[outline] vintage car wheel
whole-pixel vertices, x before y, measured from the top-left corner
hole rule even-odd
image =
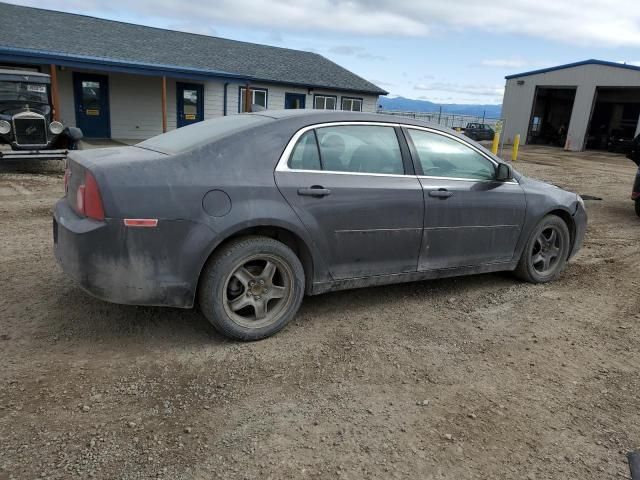
[[[528,241],[516,270],[516,275],[526,281],[534,283],[544,283],[555,279],[565,267],[570,247],[570,235],[566,222],[556,215],[546,215],[533,231]]]
[[[268,237],[252,236],[234,240],[215,253],[205,268],[199,287],[199,300],[201,309],[205,316],[220,333],[231,338],[247,341],[258,340],[274,334],[286,326],[296,314],[303,298],[305,279],[303,267],[294,252],[284,244]]]
[[[640,217],[640,200],[636,200],[635,203],[635,211],[638,217]]]

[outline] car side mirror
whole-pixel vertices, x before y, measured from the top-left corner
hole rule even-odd
[[[496,172],[495,179],[502,182],[508,181],[513,179],[513,171],[510,165],[503,163],[499,163],[496,168]]]

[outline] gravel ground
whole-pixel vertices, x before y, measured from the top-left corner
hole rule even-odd
[[[296,321],[274,338],[251,344],[234,343],[219,337],[197,312],[111,305],[89,297],[64,276],[53,260],[51,249],[51,208],[62,192],[62,171],[48,164],[22,169],[3,166],[0,175],[0,479],[69,478],[251,479],[255,478],[586,479],[629,478],[625,452],[640,447],[639,343],[633,335],[640,320],[640,224],[629,198],[635,168],[620,155],[586,153],[570,154],[557,149],[525,148],[516,166],[522,172],[603,200],[587,202],[590,220],[585,246],[557,282],[539,286],[521,283],[507,274],[494,274],[334,293],[306,299]]]

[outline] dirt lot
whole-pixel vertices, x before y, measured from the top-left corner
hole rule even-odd
[[[164,479],[255,478],[585,479],[628,478],[626,451],[640,447],[640,347],[636,336],[640,319],[640,223],[628,198],[635,168],[619,154],[568,154],[556,149],[526,148],[516,167],[523,172],[584,194],[602,197],[602,201],[587,201],[590,220],[586,244],[559,281],[542,287],[521,283],[505,273],[336,293],[306,299],[296,321],[274,338],[249,345],[223,340],[197,312],[111,305],[89,297],[66,278],[54,262],[51,249],[51,207],[63,191],[62,171],[42,165],[26,172],[4,167],[0,178],[0,479],[67,478],[160,478]]]

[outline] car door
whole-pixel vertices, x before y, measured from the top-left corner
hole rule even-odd
[[[495,181],[495,167],[497,163],[474,146],[454,136],[435,130],[416,128],[407,128],[406,133],[418,175],[424,191],[424,232],[418,270],[453,268],[511,261],[523,226],[526,207],[524,192],[516,180],[504,181]]]
[[[403,135],[399,129],[389,124],[366,123],[350,124],[340,123],[304,128],[295,135],[285,151],[275,173],[277,186],[309,232],[328,264],[331,276],[335,279],[342,279],[416,271],[421,242],[424,203],[421,185],[413,171],[406,146],[402,147],[398,135]]]

